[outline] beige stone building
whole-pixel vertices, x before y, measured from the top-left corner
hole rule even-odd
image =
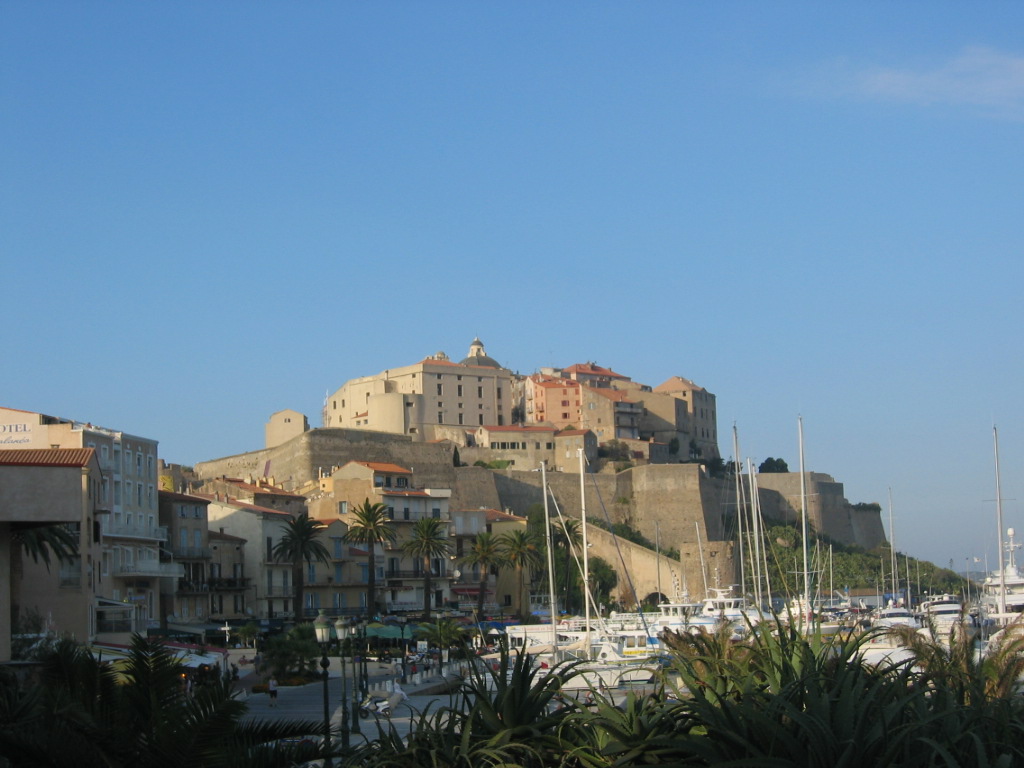
[[[527,424],[549,424],[560,430],[577,427],[581,424],[582,410],[581,383],[572,379],[535,373],[524,380],[525,406],[525,420]]]
[[[582,391],[582,415],[579,427],[594,432],[600,445],[613,440],[639,439],[639,425],[643,406],[633,398],[632,392],[601,387],[583,386]]]
[[[29,614],[41,615],[48,630],[86,642],[97,639],[101,632],[107,635],[106,639],[117,639],[121,630],[131,631],[132,612],[129,606],[116,605],[112,611],[106,611],[108,601],[102,600],[104,584],[100,569],[100,520],[110,514],[101,501],[102,475],[95,449],[0,449],[0,617],[0,662],[11,659],[11,627]],[[70,562],[60,563],[52,556],[49,567],[24,554],[13,537],[19,529],[40,524],[59,524],[76,534],[79,554]]]
[[[291,563],[275,561],[273,549],[280,541],[292,516],[289,512],[244,502],[215,492],[212,496],[202,493],[193,494],[208,501],[208,516],[210,529],[222,534],[227,534],[245,543],[240,544],[245,573],[251,574],[253,589],[246,592],[245,614],[262,621],[294,619],[295,613]]]
[[[130,605],[132,609],[131,625],[134,631],[143,631],[158,624],[160,612],[161,579],[176,579],[183,573],[180,566],[161,557],[159,550],[167,544],[167,530],[158,524],[157,491],[157,441],[87,423],[9,408],[0,408],[0,448],[59,449],[92,448],[96,450],[101,472],[100,505],[111,512],[101,518],[101,557],[96,567],[102,576],[102,597],[112,604]]]
[[[309,430],[308,420],[306,416],[296,411],[288,409],[273,413],[265,426],[265,448],[271,448],[281,445],[304,432]]]
[[[379,374],[348,381],[328,399],[324,411],[324,426],[377,431],[411,436],[414,440],[431,440],[437,437],[434,426],[510,425],[514,400],[511,373],[487,355],[480,339],[474,339],[469,355],[459,363],[453,362],[442,351],[413,365],[384,371]]]
[[[255,613],[247,603],[252,594],[253,584],[246,568],[245,557],[246,539],[225,533],[218,529],[209,531],[208,536],[211,554],[208,579],[210,587],[210,618],[213,623],[219,624],[223,621],[244,621]]]
[[[451,489],[417,488],[411,469],[388,463],[351,461],[320,478],[318,490],[310,494],[308,503],[313,517],[327,523],[340,522],[347,526],[352,510],[366,501],[383,504],[387,510],[397,537],[393,543],[378,545],[375,558],[378,599],[383,598],[388,613],[421,613],[424,605],[424,575],[421,562],[402,553],[402,546],[410,537],[413,525],[422,518],[429,517],[441,520],[453,531],[449,503]],[[448,558],[438,558],[432,564],[432,585],[431,605],[434,610],[444,610],[451,600],[454,550]],[[360,580],[364,586],[358,597],[359,605],[342,607],[365,610],[369,602],[365,589],[368,578],[364,577]],[[368,565],[367,554],[350,547],[364,573]],[[316,564],[317,572],[323,566]]]
[[[663,442],[670,442],[671,430],[662,427],[658,420],[670,415],[677,419],[677,436],[682,444],[681,452],[686,454],[683,458],[689,458],[691,439],[699,451],[701,458],[710,459],[720,457],[717,436],[717,408],[715,395],[686,378],[676,376],[654,388],[653,395],[667,395],[684,404],[685,420],[680,420],[681,415],[677,405],[672,403],[662,404],[652,397],[650,406],[645,400],[644,407],[655,413],[652,422],[644,425],[645,434]],[[685,424],[687,429],[678,429]]]

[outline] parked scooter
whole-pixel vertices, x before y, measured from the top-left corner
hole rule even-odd
[[[391,714],[391,706],[388,698],[376,696],[367,696],[360,705],[359,710],[359,716],[364,719],[369,717],[371,713],[375,715],[390,718]]]

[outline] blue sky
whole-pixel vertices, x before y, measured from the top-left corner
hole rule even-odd
[[[260,448],[265,420],[276,410],[295,407],[317,425],[324,395],[351,378],[418,361],[440,349],[459,360],[478,334],[492,356],[518,372],[591,360],[654,386],[674,374],[690,377],[717,395],[722,454],[731,457],[731,425],[738,425],[743,457],[797,459],[797,415],[804,417],[808,469],[833,474],[853,502],[894,500],[897,548],[943,564],[996,554],[992,425],[1000,426],[1006,522],[1024,529],[1019,478],[1024,457],[1020,299],[1024,162],[1024,11],[1019,4],[907,3],[251,3],[1,2],[0,15],[0,259],[3,265],[3,405],[85,420],[160,440],[162,458],[184,463]]]

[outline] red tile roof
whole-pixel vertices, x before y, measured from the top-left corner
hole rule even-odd
[[[213,495],[201,494],[193,494],[200,498],[209,500],[213,503],[217,503],[224,504],[246,510],[260,513],[288,518],[292,518],[293,514],[279,510],[264,507],[252,504],[236,499],[228,498],[221,500],[216,499]]]
[[[95,448],[77,448],[75,449],[42,449],[0,450],[0,465],[15,466],[48,466],[83,467],[89,464],[95,455]]]
[[[381,472],[405,474],[412,474],[411,470],[406,469],[398,465],[390,463],[380,462],[351,461],[349,462],[363,466],[377,472]]]
[[[587,387],[588,392],[599,395],[616,402],[636,403],[627,395],[627,391],[592,387]]]
[[[583,364],[576,364],[565,369],[565,372],[576,373],[581,373],[590,375],[603,376],[611,378],[628,379],[626,376],[616,373],[610,369],[604,368],[593,363],[588,362]]]
[[[501,425],[503,426],[483,426],[478,429],[483,429],[489,432],[554,432],[554,427],[538,426]]]

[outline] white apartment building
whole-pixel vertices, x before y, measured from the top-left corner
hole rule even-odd
[[[167,530],[158,521],[157,441],[83,422],[10,408],[0,408],[0,449],[60,449],[93,448],[98,456],[101,474],[99,506],[110,512],[100,517],[100,562],[96,564],[101,580],[101,597],[111,603],[131,606],[131,631],[145,633],[146,628],[158,626],[160,614],[161,580],[180,578],[183,568],[160,554],[168,544]]]

